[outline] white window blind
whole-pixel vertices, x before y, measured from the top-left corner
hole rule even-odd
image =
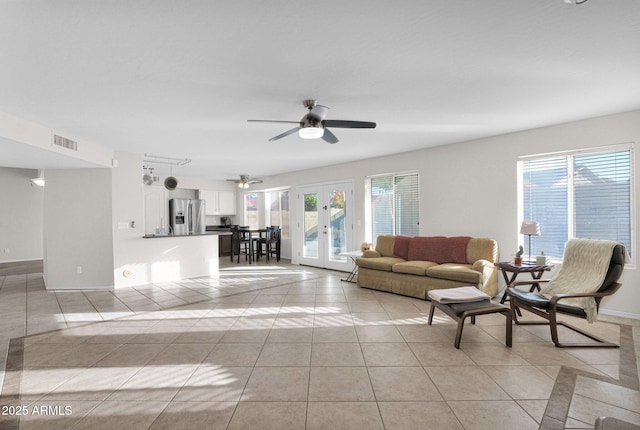
[[[245,225],[253,229],[259,228],[259,202],[258,193],[245,193]]]
[[[281,239],[289,239],[289,191],[273,191],[265,193],[266,211],[266,226],[279,226],[281,229]]]
[[[583,152],[545,158],[538,158],[522,161],[522,212],[524,220],[539,221],[542,235],[533,238],[532,243],[531,255],[539,255],[541,251],[554,258],[562,259],[565,242],[570,238],[586,238],[614,240],[623,243],[631,255],[631,210],[632,150],[627,149],[615,151]],[[525,251],[529,254],[528,241],[525,241]]]
[[[398,174],[371,178],[371,214],[372,237],[374,242],[379,235],[386,234],[417,236],[419,232],[419,185],[418,174]]]

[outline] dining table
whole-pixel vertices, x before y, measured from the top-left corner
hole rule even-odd
[[[252,257],[254,255],[256,261],[261,257],[262,253],[259,244],[260,239],[267,239],[267,228],[250,228],[248,230],[251,236]]]

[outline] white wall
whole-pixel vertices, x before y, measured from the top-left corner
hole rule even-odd
[[[44,188],[32,185],[30,179],[38,176],[38,170],[10,168],[0,168],[0,263],[16,261],[34,260],[43,259],[43,216]]]
[[[238,188],[233,182],[210,180],[202,178],[198,178],[188,177],[180,175],[176,177],[178,180],[178,188],[174,190],[166,190],[164,186],[164,180],[170,173],[154,170],[154,176],[159,176],[159,181],[144,187],[145,196],[149,194],[153,195],[150,200],[155,201],[160,200],[162,206],[161,215],[163,222],[168,231],[169,225],[169,220],[168,203],[171,198],[188,198],[190,199],[201,198],[197,191],[201,190],[222,191],[233,191],[238,197]],[[206,215],[206,225],[221,225],[221,216],[215,215]],[[159,223],[158,221],[153,225],[146,226],[146,233],[152,234]],[[228,223],[239,223],[240,216],[232,216]],[[151,216],[151,220],[157,217]]]
[[[16,117],[0,112],[0,166],[10,167],[49,168],[54,165],[59,168],[110,167],[113,154],[112,150],[103,146],[80,140],[65,131],[53,130],[47,127]],[[77,145],[76,151],[54,145],[52,141],[54,133],[76,141]]]
[[[183,237],[169,238],[145,239],[144,212],[144,186],[142,180],[143,171],[141,154],[119,152],[115,154],[118,166],[113,169],[112,185],[113,256],[112,276],[115,288],[147,284],[154,282],[163,282],[191,277],[214,275],[218,273],[218,236]],[[203,180],[184,180],[178,176],[179,187],[194,187],[216,185]],[[131,228],[131,221],[135,226]]]
[[[113,286],[112,205],[111,201],[112,185],[111,169],[68,169],[64,170],[50,170],[45,173],[46,182],[44,198],[44,255],[45,263],[44,278],[47,289],[64,289],[101,288]]]
[[[519,156],[640,141],[640,110],[625,113],[535,129],[401,154],[269,177],[259,188],[263,189],[319,183],[324,181],[353,180],[355,188],[355,245],[365,241],[364,220],[364,181],[366,176],[393,172],[418,171],[421,180],[420,229],[422,235],[465,235],[494,238],[498,241],[502,260],[510,260],[524,238],[517,232],[520,221],[517,214],[517,174],[516,163]],[[640,275],[634,266],[627,266],[622,278],[623,286],[617,294],[602,301],[602,310],[608,313],[640,319],[640,291],[634,286],[640,283]],[[635,193],[640,189],[640,164],[635,160]],[[291,195],[292,227],[297,223],[295,195]],[[636,228],[634,239],[636,249],[640,249],[639,235]],[[638,220],[640,212],[635,208],[635,224],[640,228]]]

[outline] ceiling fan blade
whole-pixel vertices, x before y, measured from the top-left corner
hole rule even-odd
[[[280,123],[294,123],[299,124],[300,121],[293,121],[275,120],[253,120],[249,119],[251,120],[247,120],[247,122],[261,122]]]
[[[326,128],[324,128],[324,133],[322,137],[322,139],[331,144],[334,144],[338,142],[338,140],[336,136],[329,130]]]
[[[269,139],[269,141],[274,141],[282,138],[292,134],[298,131],[300,127],[295,127],[281,134],[276,136]]]
[[[315,105],[310,111],[310,115],[311,115],[317,118],[321,121],[325,118],[328,112],[329,108],[325,106],[321,105]]]
[[[325,127],[350,128],[375,128],[377,123],[373,122],[355,121],[340,120],[323,120],[322,122]]]

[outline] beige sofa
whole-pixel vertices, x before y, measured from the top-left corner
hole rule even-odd
[[[486,238],[454,237],[415,237],[382,235],[377,238],[375,251],[366,251],[361,258],[355,259],[358,267],[357,286],[425,299],[429,290],[472,285],[493,297],[498,293],[498,272],[494,264],[498,259],[498,247],[495,240]]]

